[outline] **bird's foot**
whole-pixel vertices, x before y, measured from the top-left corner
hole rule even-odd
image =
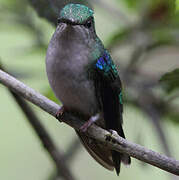
[[[112,141],[114,144],[116,140],[115,139],[116,134],[118,137],[118,135],[117,131],[111,129],[109,130],[110,134],[107,134],[106,137],[106,141]]]
[[[86,122],[81,126],[79,130],[82,132],[86,132],[89,127],[95,122],[99,119],[100,115],[101,114],[95,114],[97,115],[93,116]]]
[[[63,105],[56,113],[55,118],[56,116],[56,120],[57,118],[61,123],[62,121],[62,117],[65,111],[65,107]]]
[[[117,131],[113,130],[114,129],[109,129],[109,131],[111,134],[111,136],[116,135],[118,135]]]

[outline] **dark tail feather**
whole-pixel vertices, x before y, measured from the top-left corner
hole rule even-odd
[[[131,159],[129,155],[122,153],[116,152],[118,151],[112,151],[112,158],[115,168],[117,175],[119,176],[121,164],[121,160],[125,165],[130,165],[131,161]]]
[[[130,156],[124,153],[123,153],[121,157],[121,161],[126,165],[130,165],[131,164],[131,160]],[[123,130],[122,125],[120,125],[120,128],[119,132],[118,132],[121,137],[125,138],[125,136]]]
[[[112,158],[115,168],[117,174],[119,177],[121,163],[121,156],[122,154],[118,152],[114,151],[112,151]]]
[[[119,176],[120,170],[120,165],[122,161],[125,165],[130,165],[131,161],[131,160],[130,156],[124,153],[120,153],[116,151],[112,151],[112,157],[115,167],[117,175]],[[119,128],[118,133],[121,137],[125,138],[125,137],[122,126],[120,124]]]

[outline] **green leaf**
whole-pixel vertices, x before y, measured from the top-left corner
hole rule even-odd
[[[177,89],[179,89],[179,69],[176,69],[171,72],[167,73],[161,77],[160,81],[162,85],[167,93],[170,93]]]

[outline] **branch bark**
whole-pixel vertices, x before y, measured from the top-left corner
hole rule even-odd
[[[179,175],[179,161],[161,154],[148,149],[124,139],[116,134],[111,135],[109,132],[93,124],[88,130],[87,129],[86,135],[97,140],[102,143],[106,146],[117,151],[129,154],[131,156],[137,159],[145,162],[164,170],[176,175]],[[60,106],[50,100],[24,84],[13,77],[4,72],[0,70],[0,82],[18,94],[31,102],[50,114],[55,117],[56,112],[60,109]],[[76,117],[69,114],[65,113],[63,119],[65,123],[66,123],[77,130],[79,130],[79,129],[83,123],[83,121]]]
[[[15,93],[11,91],[10,91],[12,95],[18,104],[19,105],[26,116],[30,124],[31,124],[35,131],[42,143],[45,149],[46,149],[50,156],[53,160],[56,166],[58,177],[60,176],[64,178],[62,179],[69,180],[75,180],[74,176],[67,165],[66,162],[64,155],[64,154],[59,151],[55,145],[53,141],[49,135],[46,130],[42,125],[30,107],[25,101],[25,100]]]
[[[17,94],[10,89],[8,90],[16,102],[19,106],[23,113],[25,114],[26,118],[30,124],[33,128],[35,132],[39,138],[45,149],[46,149],[50,156],[53,160],[56,166],[57,173],[58,177],[63,177],[63,179],[68,180],[75,180],[75,178],[66,163],[66,155],[61,152],[56,146],[53,141],[51,137],[47,132],[45,128],[41,123],[36,114],[25,100],[25,99],[22,98]],[[4,69],[3,70],[5,69],[1,67],[1,63],[0,65],[0,69]]]

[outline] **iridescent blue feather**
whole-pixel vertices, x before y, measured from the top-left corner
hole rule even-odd
[[[105,52],[97,61],[95,65],[98,70],[102,72],[104,76],[114,77],[111,79],[115,80],[114,79],[118,78],[118,72],[116,66],[113,62],[111,57],[107,50],[105,50]],[[118,95],[120,104],[122,104],[122,93],[119,89],[119,93]]]
[[[96,68],[98,68],[98,69],[103,71],[106,76],[110,74],[111,72],[112,70],[112,72],[115,76],[116,77],[118,76],[118,72],[116,67],[112,60],[110,55],[109,54],[107,50],[106,50],[102,57],[99,58],[96,63]]]

